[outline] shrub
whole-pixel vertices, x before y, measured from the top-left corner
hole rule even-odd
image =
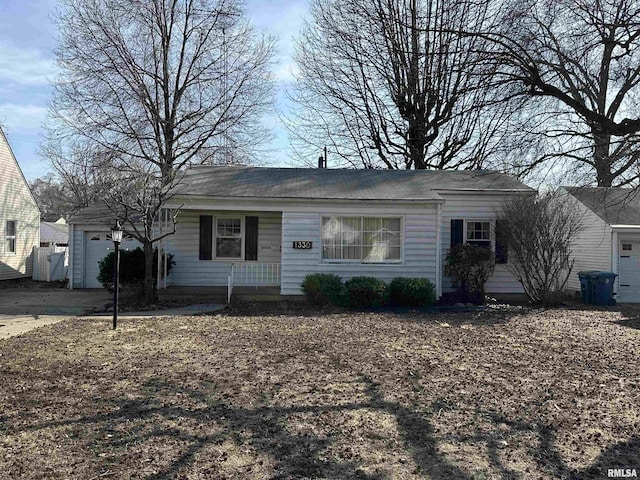
[[[133,250],[120,250],[120,266],[119,277],[121,285],[126,285],[143,284],[145,275],[145,257],[144,252],[140,247]],[[98,279],[103,286],[109,289],[113,287],[113,282],[115,255],[115,251],[112,251],[99,262],[99,272]],[[154,281],[157,281],[157,273],[158,251],[154,248],[153,273]],[[171,270],[173,265],[176,265],[172,254],[167,254],[167,275]]]
[[[324,306],[330,304],[339,304],[343,291],[343,286],[342,279],[338,276],[334,274],[327,274],[317,273],[306,275],[302,283],[302,289],[308,301],[313,304],[319,306]]]
[[[478,246],[471,244],[458,244],[450,249],[446,259],[446,264],[444,269],[445,275],[451,278],[463,298],[467,301],[480,304],[484,303],[484,286],[489,277],[493,274],[495,267],[495,255],[489,248]]]
[[[386,285],[384,281],[373,277],[359,276],[361,277],[354,277],[347,281],[344,286],[345,296],[346,305],[353,308],[366,308],[383,306],[385,303],[385,295]]]
[[[435,287],[430,281],[424,278],[405,278],[399,277],[392,280],[387,289],[387,294],[390,305],[400,307],[425,307],[434,304],[436,300]]]
[[[575,207],[573,198],[564,198],[557,192],[552,191],[539,195],[532,195],[517,197],[504,205],[499,217],[509,249],[509,261],[506,267],[522,285],[527,296],[532,303],[547,306],[556,305],[563,300],[565,288],[573,270],[575,259],[571,251],[571,244],[585,227],[583,216]]]

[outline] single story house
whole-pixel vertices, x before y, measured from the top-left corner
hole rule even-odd
[[[4,133],[0,128],[0,280],[4,280],[20,278],[28,278],[32,277],[33,259],[33,248],[39,246],[40,213],[39,208]]]
[[[48,247],[53,245],[62,246],[68,246],[68,227],[65,220],[62,217],[55,222],[48,222],[42,221],[40,224],[40,247]]]
[[[443,276],[443,265],[450,245],[466,241],[496,249],[496,215],[502,203],[515,195],[528,194],[534,191],[511,176],[488,170],[444,171],[410,170],[406,171],[243,167],[233,166],[198,166],[188,170],[167,207],[178,211],[176,232],[161,243],[161,247],[173,255],[174,265],[167,280],[168,285],[197,287],[237,285],[276,286],[284,296],[301,294],[301,283],[306,274],[319,272],[336,273],[345,279],[362,275],[373,276],[388,281],[397,276],[428,278],[436,287],[438,295],[451,288],[451,282]],[[70,219],[71,288],[97,288],[97,263],[111,247],[109,228],[113,220],[108,221],[103,210],[90,208]],[[507,270],[508,251],[501,247],[495,272],[485,288],[489,294],[523,293],[521,286]],[[124,248],[132,248],[137,244],[131,239]]]
[[[577,272],[591,270],[610,271],[618,274],[614,287],[617,301],[621,303],[640,303],[640,198],[638,190],[630,188],[582,187],[564,187],[561,191],[583,217],[584,229],[576,238],[572,245],[572,257],[575,261],[573,273],[568,282],[568,290],[580,292],[580,285]]]

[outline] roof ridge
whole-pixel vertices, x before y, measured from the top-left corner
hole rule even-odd
[[[328,172],[382,172],[407,173],[420,172],[456,174],[476,174],[480,175],[485,174],[497,174],[511,176],[511,174],[495,169],[437,169],[377,169],[355,168],[327,168],[305,167],[273,166],[237,165],[213,165],[200,164],[191,166],[185,172],[191,169],[197,169],[204,168],[213,169],[222,168],[245,169],[268,170],[290,170]]]

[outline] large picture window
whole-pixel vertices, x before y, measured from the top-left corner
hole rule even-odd
[[[216,218],[215,238],[216,250],[216,258],[227,259],[242,259],[242,218]]]
[[[16,254],[16,220],[7,220],[5,227],[5,254]]]
[[[332,216],[322,218],[322,259],[326,261],[364,263],[396,263],[401,261],[402,231],[402,222],[400,217],[344,217]]]

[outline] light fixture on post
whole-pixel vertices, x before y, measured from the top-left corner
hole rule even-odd
[[[113,329],[115,330],[117,326],[118,314],[118,304],[119,282],[119,268],[120,252],[119,248],[123,237],[123,231],[118,220],[115,227],[111,230],[111,238],[114,244],[115,249],[114,268],[114,293],[113,316]]]

